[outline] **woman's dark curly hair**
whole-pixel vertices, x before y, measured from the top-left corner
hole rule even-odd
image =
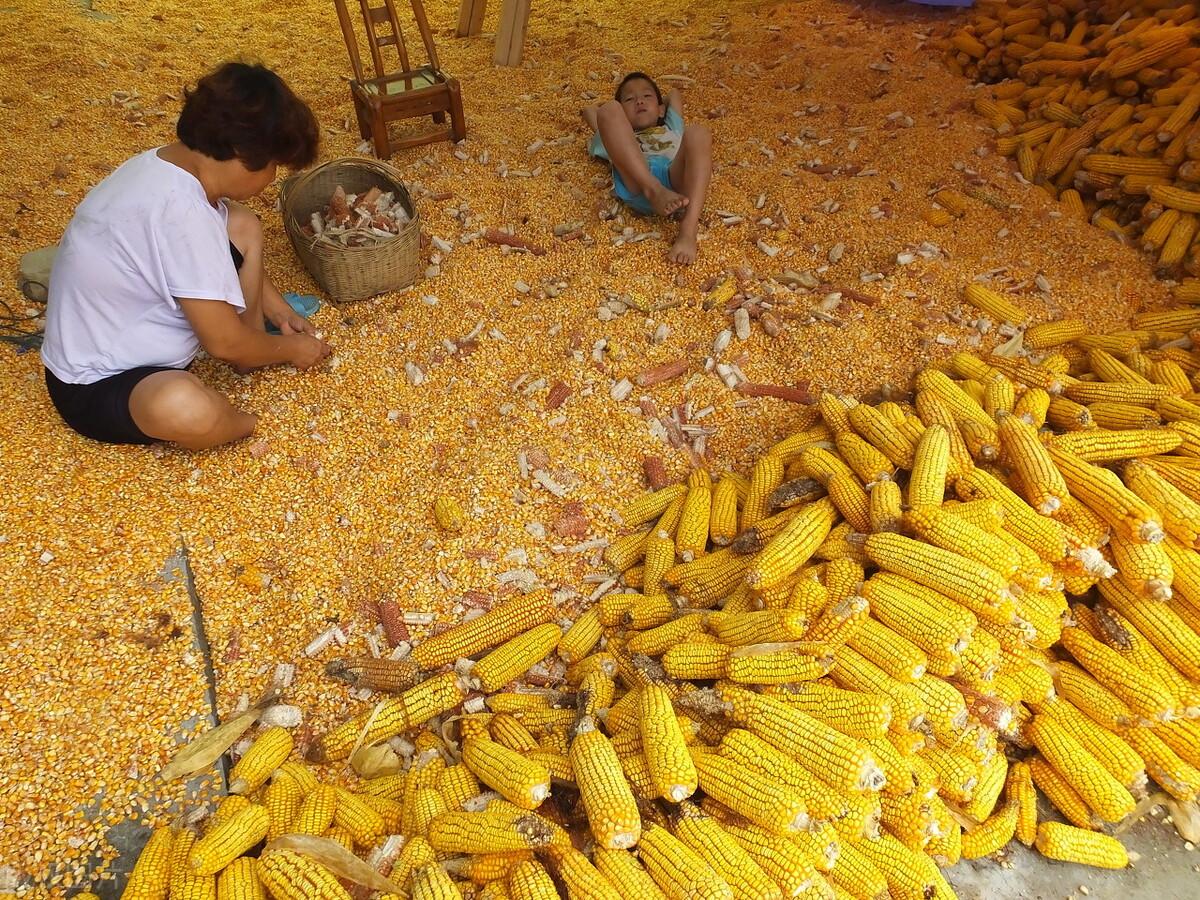
[[[262,170],[273,162],[293,168],[303,168],[315,161],[319,142],[319,130],[315,117],[306,103],[296,96],[279,76],[265,66],[241,62],[226,62],[199,80],[194,89],[185,91],[185,102],[176,127],[177,138],[187,147],[219,161],[238,159],[251,171]]]

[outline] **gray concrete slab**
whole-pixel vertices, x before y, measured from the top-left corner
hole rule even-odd
[[[1122,871],[1106,871],[1051,861],[1015,842],[1006,850],[1003,861],[990,860],[964,861],[947,873],[961,900],[1063,900],[1069,898],[1095,900],[1200,900],[1200,852],[1188,850],[1174,828],[1159,818],[1148,816],[1119,837],[1128,849],[1141,857],[1132,868]]]

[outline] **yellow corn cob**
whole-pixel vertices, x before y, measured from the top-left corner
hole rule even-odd
[[[867,494],[856,477],[850,474],[840,472],[831,477],[826,486],[830,500],[845,519],[856,531],[866,532],[870,529],[869,502]]]
[[[1067,485],[1038,437],[1036,429],[1016,416],[1000,417],[997,430],[1006,459],[1016,473],[1026,500],[1041,514],[1049,515],[1057,511],[1068,495]]]
[[[1146,384],[1150,382],[1134,369],[1119,360],[1113,355],[1102,349],[1094,348],[1088,352],[1088,359],[1091,370],[1101,381],[1110,382],[1124,382],[1138,384]]]
[[[829,879],[836,889],[844,891],[848,897],[870,900],[890,896],[887,881],[882,872],[852,843],[843,841],[840,845],[837,862],[830,874]]]
[[[809,822],[806,805],[800,794],[785,785],[773,783],[760,772],[737,764],[724,757],[711,753],[693,752],[693,758],[701,787],[707,795],[727,806],[746,819],[774,833],[795,833],[806,827]]]
[[[827,602],[838,602],[858,593],[863,582],[864,576],[863,566],[855,561],[846,559],[829,561],[823,577],[826,589]],[[797,609],[794,592],[788,606]],[[805,596],[811,596],[806,592]]]
[[[1057,320],[1030,326],[1024,334],[1024,345],[1032,350],[1044,350],[1072,342],[1089,333],[1090,329],[1088,325],[1079,319],[1069,319],[1067,320]]]
[[[1145,781],[1145,762],[1129,744],[1119,736],[1090,720],[1068,701],[1057,699],[1038,706],[1038,715],[1052,719],[1094,756],[1106,770],[1130,791],[1143,789]]]
[[[848,638],[847,645],[851,647],[893,677],[902,682],[913,682],[926,672],[927,660],[925,653],[917,646],[879,622],[868,618],[855,633]]]
[[[699,469],[693,476],[699,475],[704,477],[689,478],[689,483],[675,537],[676,546],[680,555],[687,560],[703,554],[707,543],[712,501],[711,481],[707,473]]]
[[[950,441],[947,429],[937,423],[926,428],[916,447],[908,489],[908,503],[913,507],[929,505],[940,506],[944,498],[946,479],[950,464]]]
[[[1004,576],[1011,577],[1017,573],[1023,562],[1021,554],[998,535],[992,534],[943,508],[918,507],[909,510],[905,517],[905,521],[911,532],[930,544],[991,567]]]
[[[835,821],[851,814],[842,793],[830,790],[829,786],[784,752],[745,729],[733,728],[720,738],[719,752],[721,756],[745,768],[753,770],[766,778],[776,780],[799,795],[804,802],[811,822]]]
[[[1162,419],[1157,413],[1145,407],[1113,402],[1100,402],[1092,404],[1087,408],[1095,425],[1099,428],[1114,430],[1126,429],[1137,430],[1153,428],[1162,425]],[[1071,442],[1067,442],[1068,449]]]
[[[346,830],[353,838],[355,843],[364,846],[369,846],[379,837],[385,833],[386,824],[382,815],[378,812],[362,797],[341,788],[335,788],[336,800],[334,815],[334,825]]]
[[[892,714],[890,701],[882,695],[843,690],[822,681],[812,681],[802,684],[789,684],[769,689],[764,693],[827,724],[846,735],[860,739],[883,738],[891,724]]]
[[[304,794],[298,783],[290,777],[281,777],[277,775],[265,789],[263,795],[263,804],[268,813],[270,824],[267,837],[271,840],[288,832],[288,828],[296,818],[304,800]]]
[[[967,859],[976,859],[991,855],[1004,847],[1012,838],[1015,832],[1018,818],[1018,805],[1011,802],[1006,804],[986,820],[975,827],[963,833],[962,840],[962,856]]]
[[[474,685],[486,692],[494,691],[523,674],[553,651],[562,637],[562,629],[555,623],[546,623],[535,627],[513,638],[489,653],[471,669],[470,677]]]
[[[732,818],[724,821],[717,817],[723,828],[773,881],[786,897],[801,897],[819,875],[805,852],[792,840],[752,824],[745,824]],[[704,809],[710,812],[714,811],[711,802],[706,799]]]
[[[648,824],[645,829],[639,847],[639,856],[647,871],[670,900],[732,900],[734,895],[730,886],[703,858],[664,827]]]
[[[1164,359],[1154,362],[1150,365],[1148,377],[1154,383],[1162,384],[1168,387],[1172,393],[1181,397],[1192,393],[1192,386],[1183,367],[1173,360],[1169,359]]]
[[[650,531],[637,531],[619,537],[612,541],[604,550],[604,560],[615,572],[624,573],[634,567],[643,559]],[[682,509],[682,501],[678,506]]]
[[[249,857],[242,857],[235,860],[222,871],[217,881],[217,900],[266,900],[265,889],[257,874],[257,860]],[[128,896],[128,890],[122,897]]]
[[[426,640],[414,648],[411,659],[425,669],[431,669],[493,647],[553,618],[555,610],[548,592],[539,591],[507,601],[469,622],[461,624]]]
[[[562,635],[558,642],[557,648],[559,657],[568,664],[579,661],[590,653],[602,636],[603,628],[599,619],[599,608],[594,606],[582,613]]]
[[[744,530],[753,525],[768,514],[768,498],[784,481],[784,464],[781,457],[770,453],[758,458],[752,470],[750,482],[742,509],[739,529]]]
[[[853,596],[829,605],[813,625],[806,637],[808,642],[818,642],[827,645],[829,653],[841,646],[861,625],[866,619],[869,612],[869,605],[863,597]],[[826,652],[826,648],[820,648],[822,652]]]
[[[934,196],[934,200],[956,218],[960,218],[966,215],[967,205],[964,196],[955,190],[949,189],[943,189]]]
[[[673,484],[654,492],[648,493],[626,505],[620,511],[621,518],[628,526],[636,526],[656,518],[662,514],[675,500],[683,497],[686,493],[686,487],[681,484]]]
[[[985,383],[983,406],[987,413],[994,418],[998,418],[1002,415],[1011,414],[1016,402],[1016,394],[1015,385],[1006,377],[998,373],[991,376]]]
[[[250,748],[234,766],[230,773],[230,794],[248,794],[258,789],[283,762],[285,762],[295,746],[289,730],[279,726],[274,726],[266,730],[255,739]]]
[[[213,828],[201,839],[196,842],[188,857],[188,864],[197,875],[212,876],[266,837],[269,826],[269,817],[265,808],[258,804],[250,804]]]
[[[1158,514],[1135,494],[1127,489],[1115,473],[1083,461],[1073,454],[1052,446],[1048,449],[1052,459],[1066,481],[1072,495],[1083,503],[1115,529],[1133,540],[1143,542],[1161,541],[1164,534]]]
[[[549,822],[532,813],[520,814],[517,808],[489,808],[482,812],[449,811],[435,818],[429,825],[428,842],[436,851],[459,854],[492,853],[534,849],[550,845],[554,832]]]
[[[657,685],[648,685],[640,693],[640,730],[643,752],[658,794],[667,800],[679,802],[694,793],[697,787],[697,774],[673,708],[670,696],[666,689]]]
[[[167,826],[161,826],[154,830],[141,850],[122,895],[133,900],[166,900],[171,882],[171,869],[172,853],[177,834],[174,828]]]
[[[991,499],[1001,502],[1005,512],[1004,528],[1036,552],[1041,558],[1050,562],[1058,562],[1064,558],[1067,546],[1065,533],[1058,523],[1039,515],[1011,490],[992,475],[981,469],[974,469],[955,483],[955,489],[960,499],[969,500]]]
[[[1168,601],[1172,595],[1173,569],[1168,554],[1161,544],[1135,543],[1119,532],[1112,536],[1110,547],[1120,580],[1138,597],[1160,601]]]
[[[623,900],[622,894],[587,859],[584,855],[569,845],[563,846],[555,844],[548,848],[546,853],[560,879],[566,887],[568,896],[574,900]]]
[[[455,533],[461,532],[465,525],[465,514],[459,502],[454,498],[444,495],[440,495],[435,498],[433,505],[433,513],[437,526],[445,531]]]
[[[425,837],[416,836],[409,839],[402,848],[392,867],[390,878],[398,885],[408,885],[413,873],[422,866],[432,864],[437,861],[436,852]]]
[[[684,641],[667,651],[661,659],[666,673],[675,679],[704,680],[725,677],[731,650],[729,646],[714,642]]]
[[[457,705],[466,694],[456,673],[449,672],[434,676],[406,691],[398,697],[386,700],[381,704],[377,713],[364,713],[326,733],[313,747],[313,756],[318,762],[344,760],[357,743],[368,745],[391,737],[418,726]],[[492,613],[486,613],[468,625],[481,621]],[[457,629],[430,639],[429,643]]]
[[[1094,423],[1089,407],[1060,396],[1051,398],[1047,414],[1047,421],[1055,428],[1061,431],[1076,431],[1094,427]]]
[[[1055,822],[1046,821],[1038,825],[1036,843],[1038,851],[1048,858],[1066,862],[1071,862],[1103,868],[1118,869],[1125,868],[1129,863],[1129,857],[1124,847],[1117,839],[1100,833]]]
[[[1141,598],[1118,584],[1104,584],[1101,588],[1101,593],[1105,600],[1159,651],[1171,665],[1175,667],[1192,681],[1200,680],[1200,636],[1195,633],[1169,604],[1151,602]]]
[[[722,546],[729,544],[738,533],[738,489],[736,480],[727,474],[719,480],[712,493],[709,526],[709,533],[713,543]]]
[[[594,720],[584,717],[577,725],[570,747],[569,756],[593,835],[599,845],[611,849],[626,849],[636,844],[641,832],[641,823],[636,801],[622,772],[620,761],[609,740],[596,726]]]
[[[1065,386],[1064,393],[1070,399],[1083,404],[1088,404],[1105,401],[1125,403],[1152,407],[1156,403],[1169,395],[1169,390],[1165,385],[1149,384],[1137,384],[1125,382],[1077,381]]]
[[[847,431],[838,434],[835,439],[835,444],[839,453],[857,477],[863,482],[869,485],[882,479],[891,477],[895,468],[887,457],[857,434],[851,431]]]
[[[941,592],[977,613],[981,610],[1007,610],[1013,603],[1005,578],[993,569],[949,551],[895,534],[881,533],[868,536],[865,543],[866,553],[880,568],[911,579]]]
[[[337,797],[334,787],[330,785],[319,784],[304,800],[291,826],[293,833],[315,835],[325,834],[333,820]]]
[[[657,594],[663,591],[662,583],[664,574],[674,565],[676,554],[676,545],[670,534],[663,529],[656,529],[649,534],[646,539],[642,589],[649,594]],[[597,624],[601,623],[597,607]]]
[[[883,454],[896,466],[906,469],[912,468],[914,450],[913,443],[903,434],[878,409],[866,404],[859,404],[848,411],[848,419],[857,433]]]
[[[815,771],[830,784],[845,790],[860,790],[878,786],[882,779],[882,773],[862,743],[837,731],[824,723],[775,699],[733,686],[726,686],[721,689],[721,698],[730,705],[730,718],[784,751],[793,755],[807,767],[816,767]]]
[[[666,896],[630,851],[596,848],[593,857],[595,866],[609,883],[622,886],[624,896],[640,898],[638,900],[666,900]],[[559,894],[555,893],[551,897],[557,898]]]
[[[1119,729],[1130,724],[1134,717],[1127,704],[1085,671],[1067,662],[1061,662],[1055,669],[1055,684],[1058,695],[1083,712],[1091,719],[1109,730]]]
[[[637,633],[630,638],[626,646],[627,652],[660,656],[671,648],[703,628],[709,616],[707,612],[682,611],[679,616],[664,624],[648,630]]]
[[[883,874],[893,897],[953,897],[953,891],[946,883],[932,859],[907,847],[889,835],[882,835],[879,839],[853,842],[855,848]]]
[[[1177,451],[1180,456],[1194,458],[1200,457],[1200,422],[1185,420],[1172,422],[1169,428],[1180,435],[1182,439]]]
[[[463,742],[462,761],[480,781],[498,792],[506,799],[524,809],[536,809],[550,794],[550,774],[545,767],[529,760],[527,756],[486,738],[473,738]]]
[[[944,227],[950,224],[954,219],[952,215],[940,206],[931,206],[922,212],[922,218],[929,224],[936,228]]]
[[[950,460],[948,474],[953,477],[958,477],[973,468],[974,462],[964,441],[957,419],[950,406],[935,392],[928,390],[922,390],[917,393],[915,403],[918,414],[927,427],[939,425],[946,429],[949,445]],[[952,381],[949,386],[954,387]]]
[[[483,854],[447,861],[446,866],[448,873],[457,878],[467,879],[477,885],[486,885],[499,879],[507,879],[521,864],[533,861],[533,851],[524,850],[501,853]]]
[[[964,296],[967,302],[985,314],[1000,322],[1008,322],[1014,325],[1021,325],[1027,320],[1027,314],[1012,302],[995,291],[979,283],[970,283],[965,287]]]
[[[412,874],[412,900],[462,900],[462,893],[441,866],[435,863],[426,865],[419,868]]]
[[[1168,396],[1159,401],[1156,405],[1157,412],[1168,421],[1185,421],[1200,422],[1200,407],[1194,402],[1178,397]]]
[[[303,855],[287,850],[276,850],[265,854],[259,858],[257,870],[260,879],[276,900],[350,900],[350,894],[341,886],[333,873],[317,862]]]
[[[680,808],[680,813],[675,825],[677,838],[703,861],[732,888],[736,897],[754,898],[758,900],[783,900],[780,889],[737,841],[718,822],[691,803],[683,803]]]
[[[1014,837],[1026,846],[1031,846],[1036,838],[1037,818],[1037,796],[1029,766],[1026,762],[1015,762],[1009,768],[1006,788],[1007,804],[1016,808],[1016,819],[1014,827]]]
[[[377,813],[383,820],[383,834],[388,835],[402,832],[403,809],[399,801],[379,797],[367,794],[358,794],[359,799]]]
[[[901,489],[896,482],[889,480],[883,480],[873,483],[869,493],[869,506],[870,532],[897,532],[901,529],[903,517]]]
[[[801,455],[795,466],[798,473],[823,485],[835,474],[842,473],[853,475],[853,471],[840,456],[818,445],[807,448]]]
[[[1095,428],[1085,431],[1062,435],[1054,439],[1053,446],[1088,462],[1104,463],[1127,459],[1171,453],[1183,443],[1183,436],[1168,428],[1144,428],[1137,430],[1107,430],[1103,428]]]
[[[1118,822],[1134,810],[1135,802],[1128,790],[1116,779],[1076,740],[1056,721],[1056,720],[1037,717],[1025,728],[1026,737],[1070,784],[1097,815],[1110,822]]]
[[[785,644],[759,644],[735,648],[730,654],[726,669],[726,677],[735,683],[760,685],[802,682],[818,678],[828,673],[833,663],[832,654],[826,653],[816,656],[810,655],[799,648],[792,648]]]
[[[829,533],[835,518],[834,505],[826,499],[809,504],[804,507],[769,541],[746,571],[744,580],[753,590],[765,590],[780,583],[807,562]]]
[[[1045,424],[1048,413],[1051,398],[1048,392],[1040,388],[1028,388],[1018,399],[1013,409],[1013,413],[1034,427],[1040,429]]]

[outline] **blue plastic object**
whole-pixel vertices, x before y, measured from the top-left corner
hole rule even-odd
[[[293,292],[285,292],[281,295],[296,313],[307,319],[317,312],[321,305],[319,298],[313,295],[304,295]],[[280,334],[279,328],[268,321],[266,331],[271,334]]]

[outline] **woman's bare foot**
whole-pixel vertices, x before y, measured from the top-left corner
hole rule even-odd
[[[667,254],[670,261],[683,265],[690,265],[695,262],[698,254],[698,246],[696,234],[681,231]]]
[[[646,198],[658,216],[670,217],[688,205],[689,201],[688,197],[671,190],[660,183],[656,182],[655,186],[646,192]]]

